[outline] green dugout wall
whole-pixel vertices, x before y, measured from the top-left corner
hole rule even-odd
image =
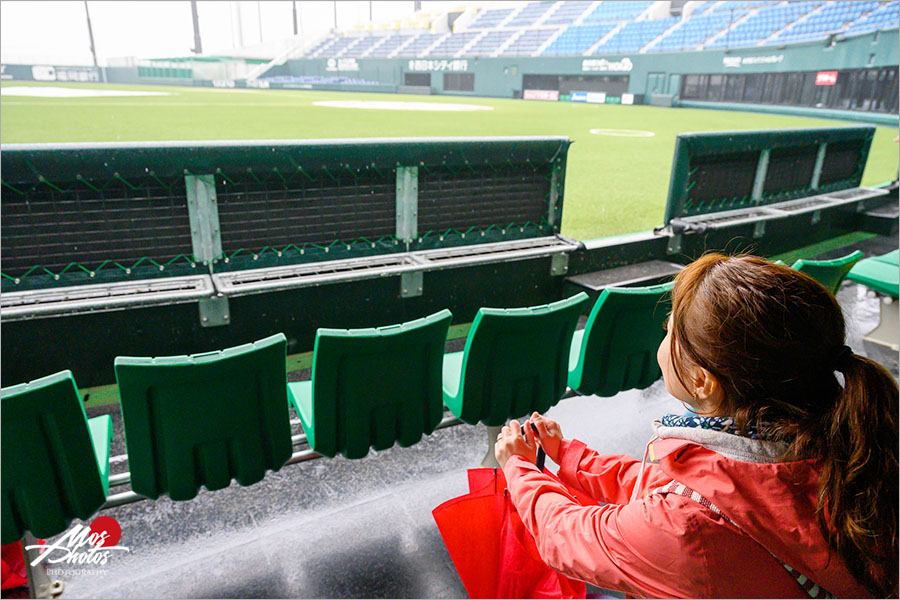
[[[432,93],[476,96],[515,97],[520,93],[525,75],[629,76],[628,92],[637,95],[656,93],[678,94],[679,75],[719,73],[760,73],[851,69],[871,67],[897,66],[900,59],[898,30],[869,33],[836,41],[829,47],[824,40],[784,46],[771,46],[711,51],[555,57],[454,58],[446,57],[376,59],[296,59],[270,69],[263,77],[283,75],[302,76],[348,76],[396,86],[405,85],[409,73],[430,73]],[[458,90],[458,78],[447,77],[452,90],[445,87],[445,75],[456,75],[462,73],[474,74],[474,85],[471,91]]]

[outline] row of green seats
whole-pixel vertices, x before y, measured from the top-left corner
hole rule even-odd
[[[279,470],[293,454],[288,403],[294,405],[311,448],[322,455],[358,458],[393,445],[410,446],[435,430],[447,408],[465,423],[495,425],[536,410],[542,413],[558,402],[570,387],[582,393],[610,396],[625,389],[647,387],[660,376],[655,356],[668,310],[667,294],[672,284],[640,288],[607,289],[599,296],[582,331],[574,331],[589,297],[584,293],[541,307],[478,310],[462,352],[444,354],[447,332],[452,316],[447,310],[408,323],[378,328],[350,330],[319,329],[316,336],[311,380],[285,384],[286,340],[283,334],[225,350],[188,356],[145,358],[118,357],[115,363],[132,490],[153,500],[166,493],[173,501],[195,498],[201,485],[212,491],[228,486],[233,478],[246,487],[261,480],[268,470]],[[104,502],[108,491],[110,428],[108,416],[87,421],[72,374],[68,371],[2,391],[2,544],[17,541],[27,529],[40,538],[63,532],[72,518],[88,519]]]

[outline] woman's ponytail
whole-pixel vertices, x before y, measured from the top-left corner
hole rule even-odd
[[[898,582],[898,387],[892,376],[882,367],[868,358],[849,353],[840,357],[835,367],[843,376],[843,386],[825,422],[826,440],[818,506],[819,522],[826,537],[856,578],[876,597],[897,597]]]

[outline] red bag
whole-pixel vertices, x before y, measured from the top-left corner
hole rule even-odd
[[[21,542],[16,542],[0,546],[0,566],[2,566],[2,573],[0,573],[0,589],[5,590],[27,585],[28,584],[23,551]]]
[[[473,598],[585,598],[586,588],[584,583],[558,574],[542,561],[533,538],[525,527],[508,496],[503,470],[486,468],[468,470],[470,493],[443,503],[433,510],[433,515],[452,559],[469,596]]]

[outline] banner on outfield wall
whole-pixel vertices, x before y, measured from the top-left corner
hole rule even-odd
[[[0,77],[4,80],[47,81],[96,82],[100,81],[100,70],[95,67],[67,66],[37,65],[20,65],[2,64],[0,68]]]
[[[605,103],[606,97],[606,92],[576,92],[574,91],[570,93],[570,101],[575,102],[598,103]]]
[[[555,90],[523,90],[523,99],[530,100],[559,101],[559,91]]]
[[[816,73],[815,86],[829,86],[837,84],[838,71],[821,71]]]
[[[634,103],[634,94],[626,93],[621,95],[621,104],[629,105],[633,105]]]

